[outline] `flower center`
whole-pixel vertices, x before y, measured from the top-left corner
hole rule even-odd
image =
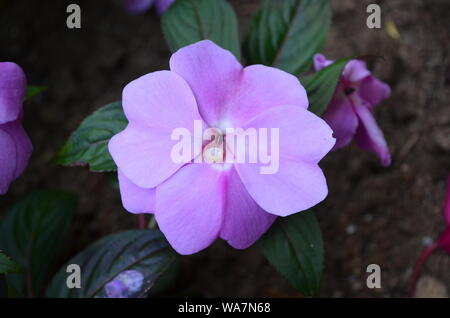
[[[206,140],[210,140],[203,146],[203,159],[206,163],[213,164],[219,164],[224,163],[225,159],[225,137],[221,130],[217,128],[212,128],[208,130]]]
[[[344,92],[346,96],[348,96],[354,93],[355,92],[355,88],[351,87],[348,87],[344,89]]]

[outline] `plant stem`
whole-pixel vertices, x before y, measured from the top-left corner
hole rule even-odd
[[[435,242],[424,250],[420,256],[415,266],[411,284],[408,294],[408,297],[413,297],[416,287],[417,281],[419,277],[422,270],[424,264],[427,259],[439,246],[438,242]]]
[[[146,221],[145,214],[138,214],[138,223],[139,229],[145,229],[146,225]]]

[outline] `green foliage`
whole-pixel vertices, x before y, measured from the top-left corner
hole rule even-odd
[[[162,26],[165,37],[172,51],[175,51],[190,44],[203,40],[208,39],[214,42],[218,45],[230,51],[239,59],[240,57],[240,48],[236,15],[231,7],[225,0],[177,0],[162,17]]]
[[[344,58],[346,59],[341,59],[328,66],[320,71],[302,78],[301,81],[307,91],[310,105],[308,110],[319,116],[323,115],[327,109],[336,89],[338,82],[345,66],[352,58]]]
[[[331,22],[331,11],[329,0],[264,0],[253,20],[244,45],[244,53],[248,64],[262,64],[279,68],[297,76],[308,69],[312,62],[313,55],[321,50],[327,38]]]
[[[24,274],[7,274],[7,280],[18,294],[22,296],[39,294],[47,277],[49,267],[73,216],[75,210],[76,200],[73,195],[58,191],[43,191],[32,193],[19,201],[6,215],[0,226],[0,248],[10,255],[24,270]]]
[[[110,171],[116,171],[117,168],[108,151],[108,143],[112,136],[125,129],[128,122],[123,111],[121,101],[106,105],[86,118],[76,130],[72,134],[64,147],[59,152],[54,159],[54,163],[65,165],[89,165],[91,171],[97,172]]]
[[[29,100],[33,97],[41,93],[46,90],[47,90],[47,87],[45,86],[28,86],[26,90],[25,97],[25,101],[27,101]]]
[[[21,270],[20,266],[9,257],[1,251],[0,252],[0,274],[15,273],[20,272]]]
[[[101,239],[96,242],[70,260],[67,264],[78,264],[81,268],[81,288],[67,289],[66,281],[69,274],[66,271],[66,266],[62,267],[53,280],[47,291],[47,296],[54,298],[72,298],[107,297],[104,286],[123,272],[129,270],[140,271],[144,276],[143,284],[139,290],[129,297],[143,297],[156,287],[162,288],[156,284],[160,279],[168,283],[166,275],[174,277],[173,272],[176,268],[177,254],[173,251],[164,237],[158,230],[132,230],[124,232],[112,234]]]
[[[324,265],[324,254],[320,228],[318,223],[312,211],[304,211],[285,218],[280,218],[264,236],[260,241],[265,256],[269,261],[290,283],[295,288],[305,296],[315,296],[319,291]]]

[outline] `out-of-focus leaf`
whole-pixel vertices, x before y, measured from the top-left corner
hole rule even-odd
[[[239,59],[240,57],[240,48],[237,21],[236,16],[231,6],[224,0],[177,0],[164,15],[162,18],[162,26],[165,37],[172,51],[175,51],[190,44],[203,40],[208,39],[214,42],[218,45],[230,51]]]
[[[125,129],[128,122],[124,114],[121,102],[115,102],[101,108],[86,118],[76,130],[72,134],[64,147],[59,152],[53,161],[57,164],[68,165],[89,165],[91,171],[97,172],[110,171],[116,171],[117,168],[108,150],[108,143],[112,136]]]
[[[0,274],[15,273],[20,272],[21,270],[20,266],[9,257],[6,255],[1,251],[0,252]]]
[[[118,294],[128,298],[143,297],[154,289],[158,287],[158,281],[165,275],[169,275],[176,267],[177,255],[172,249],[160,231],[156,230],[132,230],[106,236],[93,244],[70,260],[67,264],[78,264],[81,269],[81,288],[69,289],[66,284],[68,275],[65,265],[53,279],[47,291],[47,296],[55,298],[61,297],[66,298],[112,297]],[[142,279],[136,280],[136,276]]]
[[[345,66],[352,58],[345,58],[337,61],[318,72],[301,78],[301,82],[307,91],[309,102],[309,106],[308,110],[320,116],[326,111],[333,96]]]
[[[47,90],[47,87],[45,86],[28,86],[26,90],[25,99],[25,101],[27,101],[31,99],[33,97],[41,93],[46,90]]]
[[[321,50],[327,38],[331,22],[331,11],[329,0],[264,0],[253,20],[244,45],[244,53],[249,64],[262,64],[279,68],[297,76],[308,69],[312,62],[313,55]]]
[[[5,217],[0,225],[0,248],[10,255],[24,270],[24,274],[10,274],[6,275],[8,282],[20,296],[31,295],[39,295],[42,287],[47,278],[48,270],[59,245],[69,225],[75,210],[76,198],[71,194],[59,191],[42,191],[32,193],[17,202]]]
[[[6,280],[3,274],[0,274],[0,299],[9,297],[8,296],[8,290],[6,282]]]
[[[265,256],[274,267],[289,281],[292,286],[298,290],[305,296],[315,296],[319,291],[324,265],[324,254],[321,233],[318,223],[312,211],[306,211],[284,218],[279,218],[269,231],[263,237],[260,241]]]

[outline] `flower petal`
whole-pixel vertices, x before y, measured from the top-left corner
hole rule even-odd
[[[444,206],[444,218],[447,225],[448,226],[450,227],[450,176],[449,174],[447,181],[447,189]]]
[[[197,104],[194,95],[186,81],[176,73],[168,71],[157,71],[143,76],[129,83],[123,90],[123,108],[127,118],[130,122],[141,124],[153,130],[164,131],[168,130],[172,131],[174,127],[192,127],[194,120],[201,118],[198,112]]]
[[[158,14],[162,15],[173,3],[176,0],[156,0],[156,6]]]
[[[32,153],[33,147],[31,142],[29,138],[20,121],[15,121],[2,125],[2,129],[9,134],[14,142],[16,149],[16,166],[14,175],[14,179],[18,178],[23,172],[27,166]]]
[[[159,226],[169,242],[176,251],[181,254],[193,254],[207,247],[217,239],[222,223],[224,203],[224,194],[225,180],[222,171],[216,170],[207,164],[188,164],[181,169],[169,179],[157,187],[156,192],[156,219]]]
[[[283,105],[293,105],[307,109],[308,107],[308,99],[306,91],[298,79],[294,76],[288,73],[275,68],[261,65],[253,65],[245,68],[241,78],[239,88],[230,98],[230,100],[225,104],[229,107],[222,119],[225,123],[229,123],[234,127],[242,127],[243,124],[263,112],[268,110],[273,107],[277,107]]]
[[[320,118],[305,109],[294,106],[280,106],[267,111],[248,123],[245,128],[279,128],[279,164],[276,168],[276,146],[270,153],[272,157],[271,162],[275,168],[268,174],[262,174],[263,164],[244,164],[236,163],[236,168],[242,181],[250,195],[263,210],[276,215],[285,216],[310,208],[324,199],[328,192],[325,178],[317,163],[331,150],[335,142],[330,127]],[[272,146],[275,139],[269,141]]]
[[[391,163],[391,156],[385,139],[383,133],[377,124],[374,117],[369,105],[368,105],[362,101],[360,105],[355,105],[354,108],[357,115],[360,121],[360,124],[355,135],[355,141],[358,146],[365,150],[376,154],[380,158],[382,166],[389,166]]]
[[[438,246],[449,254],[450,254],[450,227],[447,227],[443,233],[440,236],[438,240]]]
[[[313,59],[314,65],[314,69],[317,71],[319,71],[324,68],[330,65],[335,61],[331,60],[327,60],[323,54],[315,54]]]
[[[130,122],[126,129],[112,138],[109,143],[109,150],[114,160],[123,173],[135,184],[143,188],[153,188],[165,180],[185,163],[177,163],[173,161],[171,156],[172,148],[179,142],[171,139],[172,132],[178,128],[186,129],[193,137],[194,121],[201,120],[193,95],[185,81],[177,74],[167,71],[148,74],[128,84],[123,93],[123,105],[125,113]],[[195,151],[191,154],[191,158],[195,157],[201,149],[191,148]],[[199,142],[193,138],[189,138],[192,144]],[[201,146],[201,136],[197,136],[200,141]]]
[[[125,130],[114,136],[109,143],[109,151],[118,167],[126,177],[139,187],[144,188],[154,188],[168,178],[180,168],[184,165],[182,162],[178,163],[173,161],[171,157],[172,149],[177,142],[170,140],[170,133],[159,132],[130,123]]]
[[[325,121],[319,117],[305,109],[297,106],[286,105],[273,108],[263,113],[243,125],[243,129],[255,129],[267,131],[268,139],[268,148],[273,145],[276,146],[276,139],[272,140],[271,137],[274,132],[273,130],[277,130],[279,135],[279,155],[282,156],[301,160],[307,162],[317,163],[331,150],[335,143],[335,139],[332,137],[333,131]],[[253,148],[248,145],[247,149]],[[263,137],[260,136],[262,142]]]
[[[310,208],[324,200],[328,193],[328,190],[325,177],[321,169],[317,164],[307,163],[286,158],[280,158],[280,166],[278,172],[274,174],[261,174],[258,164],[237,164],[236,167],[238,172],[245,187],[251,196],[262,209],[272,214],[280,216],[287,216]]]
[[[375,76],[369,76],[362,81],[358,90],[358,94],[367,102],[372,105],[377,105],[383,100],[389,97],[391,93],[390,86],[374,77]]]
[[[3,130],[2,126],[0,126],[0,181],[0,196],[6,193],[9,187],[11,182],[14,180],[16,167],[16,156],[17,158],[16,147],[13,139],[8,133]]]
[[[185,79],[191,88],[195,96],[201,116],[211,126],[216,126],[224,117],[224,113],[228,109],[227,104],[231,95],[239,89],[239,82],[243,69],[241,65],[232,53],[218,46],[210,40],[204,40],[182,48],[172,55],[170,62],[170,69],[175,72]]]
[[[358,125],[358,117],[357,117],[350,101],[347,97],[334,97],[329,106],[327,110],[323,116],[323,118],[331,128],[333,131],[333,135],[336,139],[336,143],[333,150],[336,150],[345,146],[349,144],[353,138],[356,132]]]
[[[368,70],[365,62],[358,60],[351,60],[351,61],[347,63],[344,69],[343,74],[343,78],[344,78],[348,81],[355,83],[360,81],[371,75],[370,71]]]
[[[253,199],[248,193],[235,169],[231,169],[227,177],[227,185],[225,205],[223,225],[220,233],[220,237],[228,242],[233,247],[239,249],[243,249],[247,248],[257,241],[270,227],[277,217],[268,213],[259,207]]]
[[[125,0],[124,4],[127,11],[132,14],[138,14],[144,12],[150,8],[153,4],[155,0]]]
[[[155,188],[147,189],[142,188],[136,185],[131,181],[118,169],[118,178],[120,187],[120,191],[123,207],[128,211],[132,213],[155,213],[155,195],[156,191]]]
[[[2,62],[0,65],[0,125],[18,119],[21,112],[27,84],[25,75],[22,69],[17,64],[9,62]]]

